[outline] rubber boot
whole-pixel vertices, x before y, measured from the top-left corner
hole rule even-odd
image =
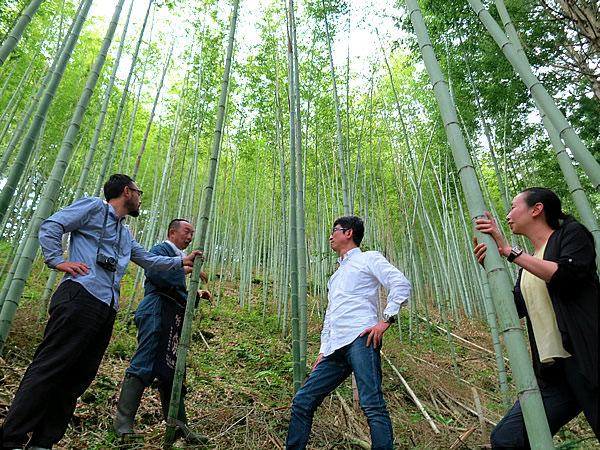
[[[187,419],[183,397],[181,397],[178,412],[178,416],[176,422],[177,428],[175,436],[175,439],[182,438],[189,444],[205,444],[209,442],[209,439],[205,436],[199,435],[190,430],[187,424]],[[171,393],[171,387],[162,383],[159,387],[159,391],[162,409],[165,421],[168,421],[168,416]]]
[[[146,386],[142,380],[138,377],[130,374],[126,374],[123,381],[120,394],[115,417],[113,423],[113,428],[118,437],[123,438],[128,434],[134,434],[133,425],[134,419]]]

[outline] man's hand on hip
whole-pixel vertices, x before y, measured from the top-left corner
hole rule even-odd
[[[385,322],[381,320],[375,325],[367,329],[361,333],[360,337],[364,337],[367,333],[369,335],[367,341],[367,348],[372,342],[375,349],[381,346],[383,333],[389,328],[390,324],[389,322]]]
[[[83,275],[87,275],[90,268],[90,266],[84,263],[72,262],[66,262],[68,261],[58,264],[54,268],[57,270],[68,273],[75,278],[77,277],[77,274]]]
[[[312,371],[310,372],[314,371],[317,365],[321,360],[324,354],[322,353],[320,353],[317,358],[314,364],[313,363]]]

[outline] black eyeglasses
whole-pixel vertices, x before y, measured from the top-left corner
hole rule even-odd
[[[137,192],[140,197],[143,195],[143,191],[141,190],[130,187],[127,188],[132,191]]]
[[[333,227],[331,231],[332,236],[336,231],[345,231],[349,229],[350,228],[334,227]]]

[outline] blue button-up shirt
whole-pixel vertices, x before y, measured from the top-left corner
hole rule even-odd
[[[411,288],[410,283],[402,273],[388,261],[380,252],[374,251],[363,252],[358,248],[353,248],[345,254],[343,258],[338,259],[339,267],[328,282],[328,304],[321,336],[320,352],[326,356],[354,341],[362,332],[378,323],[377,312],[378,289],[381,284],[389,290],[384,314],[396,315],[402,305],[408,304]]]
[[[69,280],[80,283],[87,291],[101,301],[118,309],[118,302],[120,291],[120,282],[126,270],[130,260],[144,268],[164,271],[180,269],[183,265],[181,257],[170,257],[160,256],[149,252],[136,242],[129,229],[124,223],[125,217],[118,216],[112,206],[98,197],[84,197],[46,219],[41,226],[38,237],[45,259],[45,263],[51,268],[65,261],[62,248],[62,235],[70,232],[69,261],[86,263],[90,268],[88,274],[74,277],[66,273],[62,281]],[[96,264],[96,255],[100,244],[100,253],[117,260],[117,272],[110,272]],[[104,224],[106,214],[106,227],[100,243],[101,232]]]

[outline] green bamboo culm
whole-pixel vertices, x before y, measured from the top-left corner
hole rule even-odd
[[[307,281],[307,260],[305,214],[305,181],[303,170],[303,155],[301,122],[300,89],[298,56],[298,52],[296,36],[296,24],[293,6],[293,1],[290,1],[290,10],[293,52],[295,101],[295,137],[296,143],[295,147],[296,151],[297,196],[296,211],[296,230],[298,266],[298,309],[300,324],[300,375],[303,380],[307,369],[307,298],[308,294]]]
[[[595,237],[596,261],[597,266],[600,267],[600,230],[592,209],[590,204],[577,175],[570,158],[560,137],[560,134],[541,106],[536,99],[536,105],[539,111],[557,160],[565,178],[571,195],[582,222]],[[503,0],[495,0],[495,4],[497,8],[506,31],[511,42],[517,50],[517,53],[526,64],[530,64],[525,54],[514,26],[511,20]]]
[[[120,43],[118,48],[110,78],[104,94],[104,98],[87,155],[84,164],[82,168],[75,196],[75,201],[83,196],[88,177],[92,164],[103,126],[105,118],[109,105],[111,96],[114,86],[125,42],[134,3],[134,0],[132,0],[130,6],[120,39]]]
[[[541,396],[533,370],[512,296],[512,287],[503,262],[492,237],[476,231],[477,240],[486,244],[488,248],[485,267],[513,373],[530,443],[533,449],[550,449],[554,448],[551,434],[545,414]],[[406,0],[409,15],[415,31],[426,68],[430,78],[443,120],[445,129],[466,199],[471,222],[485,216],[485,203],[469,153],[466,147],[449,92],[438,63],[420,10],[416,0]]]
[[[4,42],[0,48],[0,68],[4,63],[19,41],[25,29],[30,22],[40,6],[43,2],[43,0],[32,0],[28,6],[4,41]]]
[[[39,247],[37,233],[43,221],[51,214],[62,184],[65,172],[81,123],[102,69],[116,29],[124,0],[120,0],[115,9],[112,19],[93,67],[84,89],[80,97],[73,116],[64,137],[40,201],[32,220],[32,231],[28,238],[13,279],[0,315],[0,353],[3,348],[9,333],[16,310]],[[65,48],[66,54],[60,58],[66,57],[65,66],[74,47],[92,2],[92,0],[86,0],[79,14],[76,18],[71,37],[72,43]]]
[[[56,74],[59,63],[65,62],[60,58],[67,45],[76,22],[77,21],[73,20],[67,33],[57,50],[51,66],[46,75],[42,75],[39,87],[22,114],[15,129],[12,133],[9,143],[0,160],[0,174],[3,174],[5,169],[8,165],[12,153],[17,146],[31,118],[36,111],[40,111],[40,103],[49,85],[56,90],[57,86],[54,86],[53,82],[57,76],[59,76],[58,84],[61,76]],[[14,160],[5,186],[12,186],[13,192],[23,172],[23,168],[29,159],[33,144],[30,142],[26,147],[22,145],[19,152]],[[29,126],[27,135],[30,140],[35,140],[41,128],[40,124],[45,119],[37,114],[34,119],[36,126]],[[3,207],[4,189],[0,195],[0,217],[3,213]],[[81,2],[74,17],[77,17],[83,4]],[[10,198],[13,195],[6,195]]]
[[[566,146],[570,148],[574,156],[592,183],[596,190],[600,191],[600,164],[590,152],[570,125],[550,95],[534,74],[530,66],[518,55],[517,50],[480,0],[467,0],[481,21],[527,87],[536,101],[546,113],[550,121],[558,131],[560,136],[565,142]]]
[[[238,16],[239,0],[234,0],[228,45],[222,81],[222,86],[219,103],[212,149],[206,183],[203,194],[202,209],[199,213],[198,230],[194,240],[194,248],[204,252],[207,239],[207,232],[217,170],[218,157],[221,143],[229,83],[229,76],[231,67],[237,21]],[[202,262],[198,260],[194,265],[189,284],[189,289],[183,325],[178,348],[173,385],[169,407],[165,437],[165,445],[169,446],[173,444],[175,440],[176,425],[181,397],[181,390],[185,370],[187,354],[191,339],[191,329],[193,321],[196,295],[199,284]]]
[[[330,67],[332,79],[332,86],[336,116],[338,143],[338,152],[340,160],[340,173],[342,188],[343,216],[347,216],[350,214],[349,199],[347,183],[346,168],[344,144],[344,140],[342,132],[341,117],[339,104],[339,100],[337,92],[335,73],[329,28],[327,17],[327,13],[325,0],[322,0],[322,4],[324,19],[329,55]]]
[[[298,249],[297,226],[297,195],[296,164],[301,164],[301,161],[297,161],[296,148],[296,122],[295,118],[296,112],[296,90],[294,86],[295,79],[294,72],[294,61],[292,35],[292,22],[293,0],[289,0],[288,9],[288,68],[289,102],[290,106],[289,113],[290,145],[290,169],[289,236],[289,255],[292,314],[291,318],[292,332],[293,376],[294,393],[300,389],[304,373],[301,363],[300,322],[298,291]]]
[[[83,7],[79,9],[72,23],[70,31],[66,37],[61,47],[61,51],[56,55],[55,62],[56,63],[54,71],[48,73],[49,81],[38,105],[37,109],[22,143],[18,153],[12,165],[6,181],[5,185],[0,193],[0,222],[3,220],[5,213],[24,172],[24,168],[32,153],[36,139],[47,114],[75,46],[78,40],[80,32],[88,12],[85,7],[89,8],[91,1],[86,0]],[[38,95],[42,92],[40,88]]]
[[[149,15],[153,5],[154,0],[149,0],[143,24],[141,28],[140,33],[133,56],[131,58],[132,60],[127,79],[124,86],[119,106],[113,126],[109,142],[97,180],[93,196],[99,196],[110,164],[113,147],[119,131],[122,116],[125,106],[134,69],[138,58],[139,52],[143,39],[144,32],[147,25]]]

